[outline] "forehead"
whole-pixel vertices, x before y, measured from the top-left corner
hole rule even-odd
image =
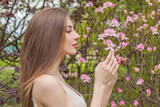
[[[66,22],[66,26],[69,26],[67,25],[72,26],[73,26],[72,23],[72,22],[69,17],[67,17]]]

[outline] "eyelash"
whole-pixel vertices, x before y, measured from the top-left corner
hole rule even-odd
[[[67,31],[67,33],[73,32],[71,31]]]

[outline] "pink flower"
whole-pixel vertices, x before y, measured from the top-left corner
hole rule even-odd
[[[104,34],[99,34],[98,36],[98,40],[104,40],[105,36]]]
[[[156,47],[154,45],[153,50],[154,51],[156,51]]]
[[[92,29],[90,27],[86,27],[86,30],[89,31]]]
[[[120,106],[125,106],[125,103],[123,99],[121,102],[120,100]]]
[[[124,13],[127,14],[127,10],[124,10]]]
[[[159,66],[157,64],[154,69],[156,72],[159,68]]]
[[[80,60],[80,62],[84,62],[86,60],[82,57],[78,60]]]
[[[126,77],[127,83],[130,79],[130,77]]]
[[[150,13],[154,16],[155,15],[155,11],[153,11]]]
[[[78,62],[86,63],[87,61],[82,57],[81,56],[78,60],[78,61],[75,62],[78,64],[80,63]]]
[[[139,26],[141,27],[137,28],[137,31],[141,31],[143,27],[144,26]]]
[[[141,16],[143,20],[144,18],[145,20],[145,16]]]
[[[137,33],[134,35],[137,37],[139,37],[139,34]]]
[[[120,94],[122,91],[119,87],[117,90]]]
[[[154,0],[155,3],[160,3],[160,0]]]
[[[143,24],[144,29],[145,28],[148,27],[148,24]]]
[[[133,14],[133,16],[132,16],[135,22],[138,18],[138,15],[137,14]]]
[[[127,58],[119,57],[121,56],[116,55],[117,61],[119,65],[120,63],[120,65],[124,63],[125,61],[126,63]]]
[[[153,48],[149,47],[147,48],[148,52],[151,52],[153,50],[151,49]]]
[[[62,75],[66,78],[68,78],[70,76],[70,72],[68,73],[66,73],[62,72]]]
[[[112,101],[111,105],[112,103],[111,107],[117,107],[117,103],[116,105],[115,101]]]
[[[153,4],[152,3],[148,3],[149,6],[151,7]]]
[[[119,44],[122,45],[122,49],[126,49],[124,48],[130,43],[128,42],[124,42],[124,41],[121,43]]]
[[[139,79],[136,83],[138,85],[142,85],[144,82],[144,80],[140,78]]]
[[[103,44],[106,45],[106,41],[104,39]]]
[[[153,36],[155,34],[160,34],[156,31],[159,30],[155,27],[152,27],[151,25],[150,29],[151,29],[153,33],[152,32]]]
[[[134,12],[132,11],[130,12],[131,16]]]
[[[141,42],[139,45],[137,45],[136,49],[139,49],[140,51],[144,50],[144,46]]]
[[[76,77],[78,75],[77,72],[73,72],[72,75],[74,77]]]
[[[108,7],[114,7],[115,5],[109,1],[107,3],[106,1],[103,5],[103,8],[107,8],[105,9],[108,10]]]
[[[96,8],[95,12],[100,12],[104,13],[103,8],[101,7],[97,7],[99,8]]]
[[[142,16],[143,14],[144,13],[140,13],[138,14]]]
[[[151,74],[154,75],[155,73],[155,71],[151,70]]]
[[[145,22],[146,24],[147,20],[146,19],[142,19],[144,23]]]
[[[128,21],[133,22],[134,22],[134,21],[132,17],[128,15],[127,18],[127,22],[130,22]]]
[[[158,67],[160,71],[160,63],[158,66]]]
[[[117,45],[113,44],[113,43],[110,39],[105,42],[107,42],[107,46],[109,47],[105,48],[105,50],[111,49],[112,52],[114,52],[113,46],[114,47]]]
[[[123,40],[127,40],[128,38],[124,36],[126,35],[122,32],[120,32],[115,36],[118,38],[122,39]]]
[[[88,34],[84,35],[84,38],[87,38],[88,35],[86,35]]]
[[[89,6],[93,7],[93,4],[90,0],[87,4],[86,2],[86,7],[90,7]]]
[[[90,76],[86,74],[82,74],[80,77],[81,80],[85,83],[86,82],[90,83],[91,79],[91,77]]]
[[[138,106],[138,101],[136,99],[134,102],[134,106],[138,107],[136,106]]]
[[[150,3],[150,0],[146,0],[147,3]]]
[[[104,30],[104,34],[107,36],[105,37],[110,36],[115,36],[116,38],[116,33],[115,35],[116,31],[114,29],[110,28],[106,29],[108,30]]]
[[[140,71],[140,68],[135,67],[135,71],[138,72]]]
[[[152,90],[148,89],[145,91],[147,92],[147,96],[150,96],[151,92],[151,91]]]
[[[118,21],[114,18],[109,25],[111,27],[115,27],[113,26],[118,27],[119,27],[119,25]]]

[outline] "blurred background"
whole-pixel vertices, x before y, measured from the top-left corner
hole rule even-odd
[[[119,106],[132,107],[136,106],[143,107],[160,107],[160,29],[159,31],[160,23],[160,0],[89,0],[0,0],[0,103],[1,107],[21,107],[21,98],[18,90],[19,82],[19,60],[20,50],[26,28],[29,21],[36,12],[46,7],[61,7],[68,11],[71,15],[71,19],[75,30],[80,36],[77,54],[73,56],[65,55],[65,60],[66,66],[62,66],[61,69],[63,75],[67,83],[69,84],[83,95],[88,106],[89,107],[92,98],[94,78],[94,70],[98,63],[104,60],[108,54],[109,49],[114,49],[117,58],[121,57],[129,59],[125,63],[121,65],[118,71],[118,79],[111,96],[108,107],[112,106],[113,107]],[[70,74],[64,74],[67,69]]]

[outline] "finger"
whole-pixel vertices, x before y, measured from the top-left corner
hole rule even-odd
[[[104,61],[104,64],[108,64],[112,56],[112,52],[110,51],[107,57]]]
[[[111,67],[114,61],[114,56],[112,56],[110,61],[107,66]]]
[[[119,67],[119,64],[117,63],[115,68],[113,70],[113,75],[116,73]]]
[[[115,69],[117,65],[117,62],[115,62],[111,68],[112,72],[111,70],[111,73],[113,76],[115,72],[113,72]]]
[[[111,80],[113,76],[112,75],[108,75],[110,76],[107,76],[107,81],[106,79],[105,84],[109,83]]]

